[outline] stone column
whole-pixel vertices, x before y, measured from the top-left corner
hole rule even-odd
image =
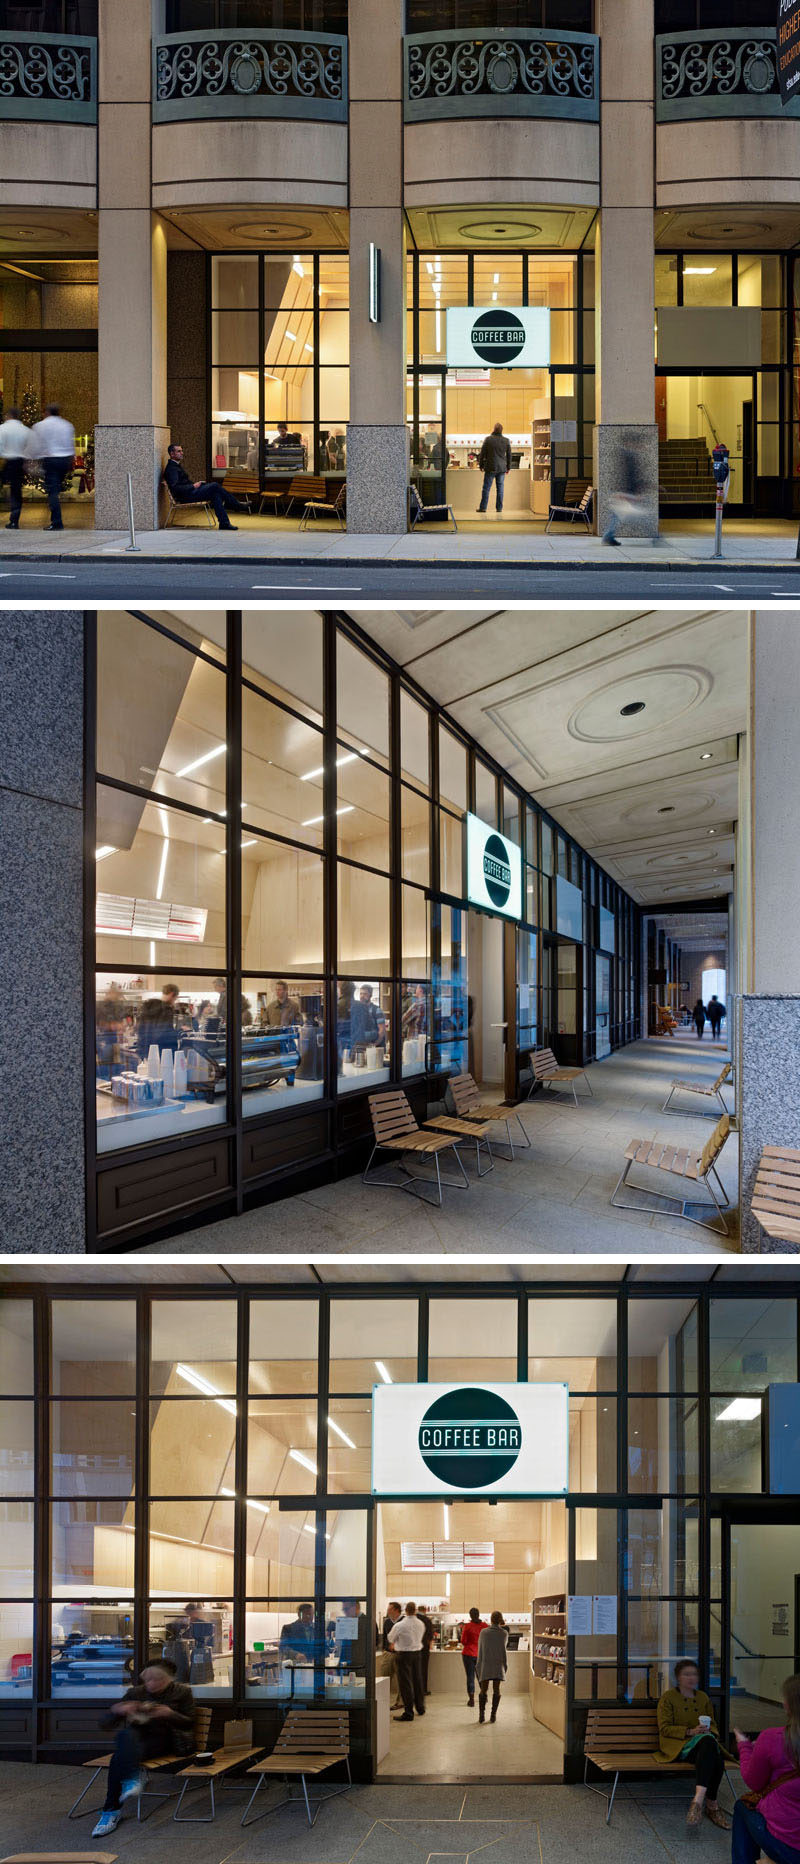
[[[350,411],[347,458],[347,530],[359,534],[406,532],[409,447],[406,420],[406,257],[403,189],[402,0],[349,0],[350,309]],[[371,324],[368,313],[368,260],[370,242],[380,248],[382,280],[381,321]]]
[[[651,537],[658,532],[658,435],[654,415],[654,119],[653,0],[598,0],[598,30],[601,34],[601,207],[596,234],[596,420],[594,450],[595,511],[597,527],[602,533],[609,519],[609,496],[623,484],[624,454],[630,448],[636,455],[644,493],[643,510],[620,525],[621,535]]]
[[[98,340],[99,422],[96,431],[96,525],[101,529],[127,525],[127,473],[132,473],[136,524],[152,531],[158,524],[159,482],[169,436],[166,424],[166,243],[163,223],[151,211],[151,76],[152,0],[102,0],[99,36],[98,192],[99,324]]]
[[[767,1240],[750,1212],[753,1183],[761,1152],[766,1143],[800,1147],[800,856],[800,736],[797,730],[797,694],[800,689],[800,626],[795,611],[750,616],[749,730],[740,750],[746,760],[740,799],[747,818],[738,841],[750,860],[742,889],[747,904],[739,933],[742,999],[739,1065],[740,1153],[740,1198],[743,1251],[782,1253],[790,1246]]]
[[[0,614],[0,650],[4,676],[0,692],[0,916],[2,920],[2,1066],[4,1086],[3,1165],[0,1192],[0,1229],[4,1254],[82,1252],[85,1239],[83,1017],[83,615],[30,609]]]

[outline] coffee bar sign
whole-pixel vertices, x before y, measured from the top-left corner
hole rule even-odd
[[[466,896],[470,904],[478,908],[516,920],[522,917],[522,873],[521,850],[517,845],[475,815],[467,814],[465,818],[465,854]]]
[[[539,307],[503,307],[493,304],[488,306],[447,308],[446,318],[447,364],[449,370],[479,364],[496,369],[529,368],[548,368],[550,363],[550,309]]]
[[[569,1394],[566,1383],[534,1384],[380,1384],[373,1390],[372,1494],[387,1497],[479,1494],[558,1495],[567,1494]]]

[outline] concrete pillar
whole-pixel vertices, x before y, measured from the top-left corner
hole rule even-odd
[[[800,627],[795,611],[753,615],[749,619],[749,730],[740,748],[746,760],[741,800],[747,816],[738,841],[750,858],[744,887],[746,923],[740,930],[740,953],[745,957],[742,981],[739,1102],[741,1127],[740,1176],[743,1250],[782,1253],[790,1246],[768,1241],[749,1212],[753,1183],[761,1152],[766,1143],[800,1147],[800,862],[800,736],[797,730],[797,694],[800,689]]]
[[[0,614],[0,652],[4,675],[0,691],[0,916],[3,922],[2,971],[3,1170],[0,1185],[0,1231],[3,1254],[82,1252],[85,1234],[83,1019],[83,619],[82,614],[31,609]]]
[[[406,256],[403,190],[402,0],[349,0],[350,164],[350,410],[347,458],[347,529],[358,534],[406,531],[409,449],[406,422]],[[368,312],[368,259],[370,242],[380,248],[382,281],[381,321],[371,324]]]
[[[601,156],[602,202],[596,233],[596,419],[594,453],[597,524],[603,532],[609,517],[609,496],[623,484],[625,450],[635,451],[642,482],[642,509],[619,525],[622,536],[655,536],[658,530],[658,435],[654,415],[654,85],[652,0],[598,0],[598,30],[601,34]]]
[[[105,0],[100,10],[99,47],[98,182],[99,334],[98,338],[99,422],[96,431],[96,524],[101,530],[127,524],[126,474],[132,475],[136,523],[146,529],[157,528],[159,482],[169,436],[166,424],[166,245],[163,223],[151,211],[151,72],[152,0]]]

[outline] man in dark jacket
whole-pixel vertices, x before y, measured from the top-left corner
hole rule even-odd
[[[236,529],[227,516],[227,510],[232,509],[238,512],[246,512],[248,507],[217,482],[192,482],[183,465],[183,448],[176,443],[168,447],[168,460],[162,476],[175,502],[181,504],[208,502],[212,506],[220,529]]]
[[[178,1044],[178,1034],[175,1024],[179,992],[177,984],[169,983],[162,986],[161,997],[148,999],[142,1004],[137,1021],[136,1047],[141,1059],[147,1060],[150,1046],[155,1043],[161,1049],[177,1050]]]
[[[478,511],[483,514],[487,511],[492,483],[496,483],[496,509],[498,514],[502,513],[503,505],[505,475],[511,469],[512,459],[511,445],[503,433],[502,423],[497,422],[494,427],[492,433],[486,436],[480,451],[478,462],[479,468],[484,474],[483,490]]]
[[[115,1729],[114,1748],[108,1771],[108,1785],[105,1806],[91,1836],[104,1836],[115,1830],[120,1821],[122,1804],[140,1798],[145,1783],[140,1770],[145,1760],[168,1754],[185,1755],[194,1751],[194,1705],[190,1686],[176,1681],[176,1665],[165,1658],[146,1666],[141,1673],[141,1681],[130,1688],[122,1699],[112,1705],[107,1724]]]

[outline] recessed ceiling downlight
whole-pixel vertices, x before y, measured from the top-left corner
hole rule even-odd
[[[671,805],[660,806],[656,813],[659,815],[663,815],[675,812],[675,807]]]
[[[630,702],[620,707],[620,717],[628,717],[641,713],[645,708],[645,702],[640,700]]]

